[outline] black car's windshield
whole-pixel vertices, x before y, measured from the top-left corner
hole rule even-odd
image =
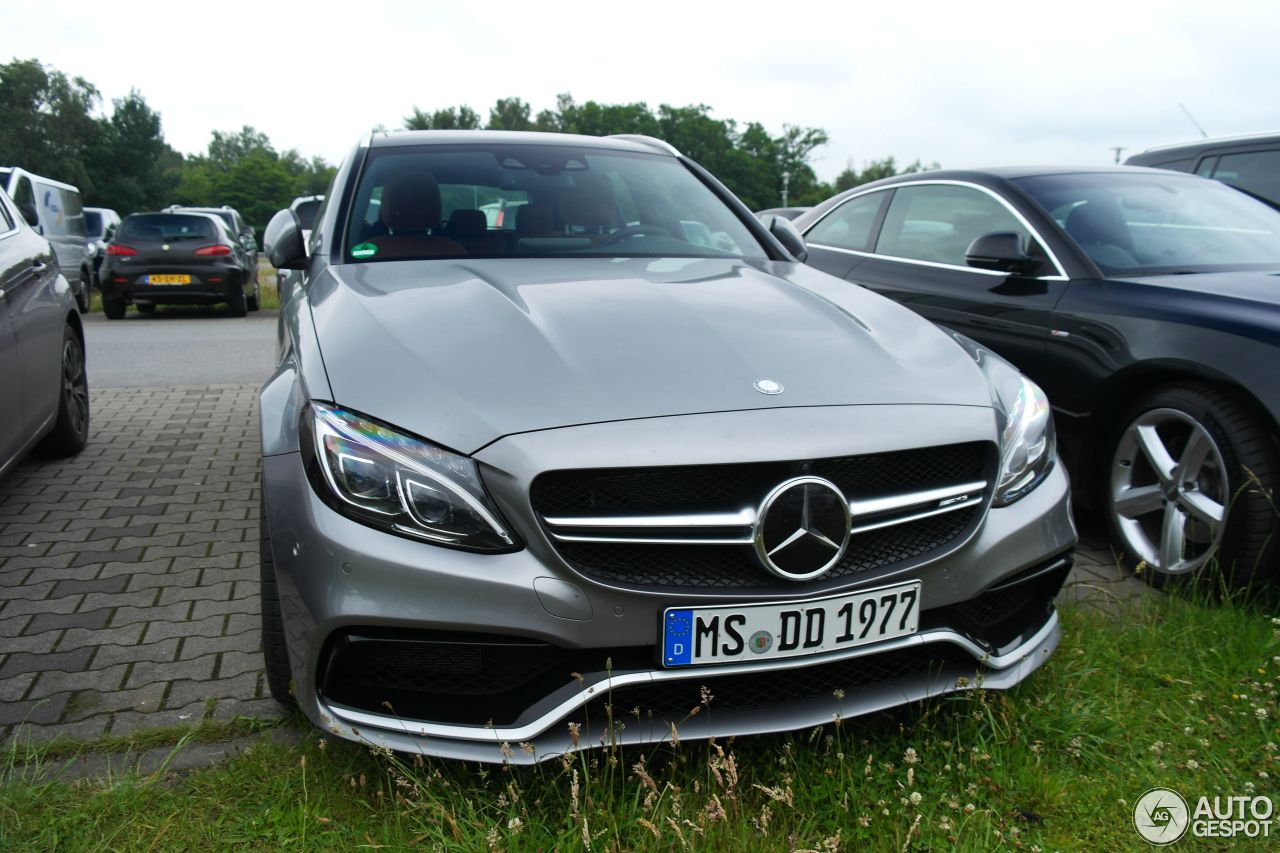
[[[125,217],[116,235],[116,241],[121,243],[153,241],[172,242],[187,239],[214,240],[217,236],[217,231],[214,221],[202,215],[166,214],[135,214]]]
[[[1280,269],[1280,213],[1248,196],[1216,182],[1183,176],[1116,172],[1055,175],[1019,178],[1012,181],[1032,196],[1107,275],[1141,275],[1206,272],[1246,269]]]
[[[415,258],[588,256],[595,257],[767,257],[763,248],[731,210],[674,157],[584,147],[492,143],[467,145],[432,145],[375,150],[369,156],[356,191],[346,234],[346,259],[363,262]]]
[[[103,218],[101,214],[95,211],[84,210],[86,232],[88,237],[92,239],[97,239],[102,237],[104,232],[103,225]]]

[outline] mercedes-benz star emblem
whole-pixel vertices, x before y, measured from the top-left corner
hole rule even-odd
[[[851,516],[849,502],[835,485],[821,477],[803,476],[786,481],[775,487],[766,497],[758,513],[754,541],[757,557],[768,571],[781,578],[797,581],[811,580],[830,570],[844,554],[851,526]]]
[[[784,389],[781,383],[771,379],[759,379],[752,384],[754,388],[761,393],[769,395],[774,395],[782,393]]]

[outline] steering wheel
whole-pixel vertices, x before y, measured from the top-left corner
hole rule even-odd
[[[670,237],[675,237],[670,230],[658,224],[644,223],[640,223],[633,225],[627,226],[611,234],[598,245],[603,246],[609,246],[632,237],[642,235],[662,235]]]

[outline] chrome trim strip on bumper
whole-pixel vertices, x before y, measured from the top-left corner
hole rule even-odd
[[[546,517],[542,519],[553,539],[563,542],[586,542],[620,544],[697,545],[752,545],[757,513],[752,507],[735,512],[723,513],[698,513],[648,516],[616,516]],[[984,500],[987,481],[973,481],[965,483],[908,493],[848,501],[855,520],[851,535],[909,522],[981,504]],[[858,519],[886,515],[890,516],[859,525]],[[699,531],[718,530],[722,535],[698,535]],[[889,515],[927,506],[923,511],[899,515]],[[691,536],[674,535],[685,530],[692,532]]]
[[[960,646],[986,667],[1000,671],[1017,664],[1057,629],[1060,622],[1055,610],[1042,627],[1030,638],[1016,648],[1002,655],[990,656],[972,640],[950,629],[935,629],[869,646],[857,647],[817,658],[788,659],[766,663],[695,667],[673,670],[657,670],[620,674],[604,678],[579,692],[525,725],[513,727],[477,727],[415,721],[361,711],[318,699],[321,709],[348,724],[401,732],[417,736],[473,741],[518,743],[532,740],[579,707],[615,689],[631,685],[788,669],[873,655],[906,648],[944,642]]]

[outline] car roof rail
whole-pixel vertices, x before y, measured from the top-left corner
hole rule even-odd
[[[665,141],[654,137],[640,134],[611,134],[606,138],[619,139],[634,142],[673,156],[682,156],[680,151],[676,147]]]

